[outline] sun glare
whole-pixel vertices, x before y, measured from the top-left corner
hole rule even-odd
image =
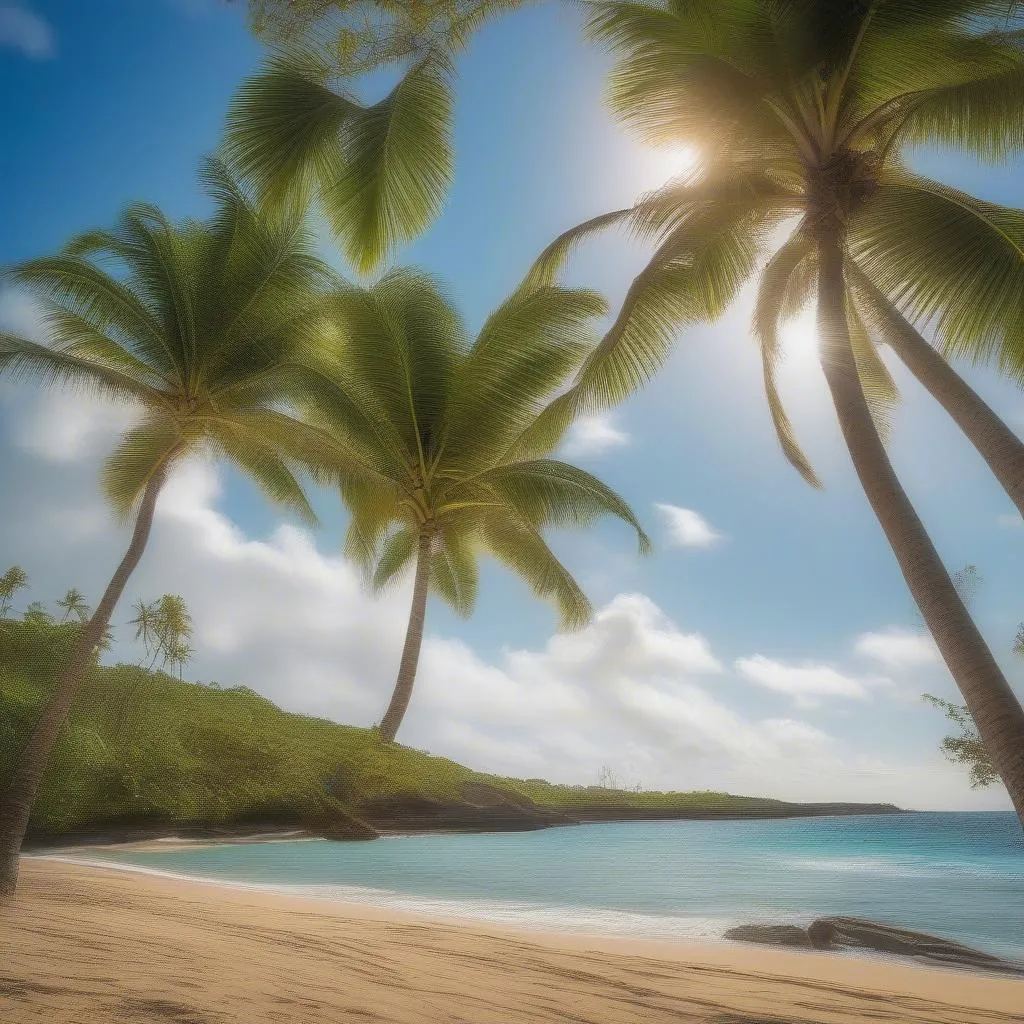
[[[816,362],[818,357],[818,341],[816,320],[813,309],[808,309],[783,326],[780,332],[783,358],[788,362]]]
[[[648,151],[643,162],[643,179],[642,186],[645,191],[658,188],[674,180],[691,177],[699,171],[699,152],[693,147],[683,146]]]

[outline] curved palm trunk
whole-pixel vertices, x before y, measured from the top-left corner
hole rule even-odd
[[[923,525],[896,476],[874,424],[860,384],[850,342],[846,308],[843,247],[838,237],[821,240],[818,312],[823,367],[839,422],[859,480],[897,559],[900,569],[931,633],[976,722],[981,737],[1024,824],[1024,711],[967,611]]]
[[[150,479],[143,496],[130,544],[92,617],[85,625],[48,706],[44,710],[14,772],[0,803],[0,900],[12,896],[17,886],[19,854],[30,816],[51,752],[88,668],[103,637],[114,609],[131,574],[139,563],[151,530],[155,505],[166,474],[161,469]]]
[[[384,742],[393,742],[404,717],[411,698],[422,642],[429,588],[432,536],[427,530],[420,533],[411,611],[396,683],[389,706],[379,727],[380,736]]]
[[[1019,511],[1024,517],[1024,444],[1000,418],[903,316],[885,294],[878,289],[862,271],[849,267],[855,288],[866,304],[870,315],[885,339],[905,365],[954,420],[985,461]]]

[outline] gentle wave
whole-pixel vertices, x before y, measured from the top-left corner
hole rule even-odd
[[[1001,879],[1019,879],[1019,873],[1008,867],[1006,871],[962,863],[932,862],[926,864],[886,857],[846,857],[842,858],[818,858],[788,859],[784,862],[787,867],[819,872],[864,874],[891,877],[939,878],[960,875],[982,878]]]
[[[419,896],[362,886],[315,884],[259,883],[179,873],[111,860],[53,855],[35,855],[42,859],[84,866],[97,867],[247,891],[270,892],[330,901],[391,909],[434,918],[491,922],[549,932],[659,939],[696,939],[704,941],[722,940],[728,928],[751,921],[721,917],[672,916],[584,907],[544,905],[501,900],[445,899]],[[770,915],[771,921],[806,925],[808,919],[785,912]]]

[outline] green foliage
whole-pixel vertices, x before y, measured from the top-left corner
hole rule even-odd
[[[5,617],[10,609],[14,596],[28,585],[28,577],[25,571],[19,566],[11,566],[0,578],[0,617]]]
[[[281,409],[293,380],[291,364],[322,337],[321,295],[334,275],[315,254],[312,237],[297,210],[257,214],[252,197],[231,180],[219,164],[208,163],[203,178],[218,207],[210,221],[171,224],[157,208],[140,204],[130,206],[114,231],[92,231],[72,241],[61,253],[25,262],[11,270],[12,279],[31,290],[44,309],[52,340],[48,346],[0,332],[0,372],[50,385],[93,390],[110,399],[129,403],[140,415],[105,463],[104,478],[107,494],[117,511],[128,514],[153,476],[198,450],[210,450],[231,460],[273,500],[312,520],[314,516],[295,475],[297,454],[319,450],[324,441]]]
[[[76,588],[70,588],[63,597],[58,599],[56,603],[65,613],[62,621],[67,622],[73,614],[80,622],[84,622],[90,617],[91,611],[82,593]]]
[[[590,616],[590,604],[543,536],[549,528],[585,526],[603,514],[614,515],[635,529],[643,550],[649,542],[628,504],[592,475],[553,458],[518,458],[515,453],[520,441],[590,345],[592,321],[604,308],[594,293],[556,288],[520,289],[490,316],[472,344],[457,313],[430,278],[414,271],[397,271],[369,289],[347,289],[336,294],[332,312],[340,330],[335,359],[325,359],[306,389],[303,412],[344,446],[369,472],[357,485],[341,482],[342,496],[352,512],[345,548],[379,589],[396,580],[416,556],[420,536],[429,536],[432,588],[458,612],[468,615],[476,598],[476,555],[487,552],[522,577],[537,595],[554,601],[565,627],[581,626]]]
[[[284,712],[244,686],[221,689],[189,683],[135,665],[93,666],[59,740],[32,817],[33,834],[54,836],[74,831],[137,826],[212,826],[246,822],[302,824],[334,801],[355,809],[375,799],[415,797],[442,800],[459,799],[469,783],[484,783],[556,808],[619,806],[722,811],[771,809],[784,806],[780,802],[706,793],[643,793],[553,785],[542,780],[514,780],[479,774],[449,760],[379,740],[375,731]],[[57,669],[81,627],[0,621],[0,787],[47,697]],[[129,705],[132,711],[125,726],[122,711]]]
[[[249,0],[250,24],[256,35],[274,45],[313,44],[330,57],[340,75],[357,75],[431,52],[453,53],[465,46],[475,29],[488,18],[524,5],[530,0]]]
[[[604,227],[621,224],[657,246],[649,264],[634,281],[616,321],[544,426],[557,431],[566,416],[616,403],[640,388],[661,365],[676,334],[688,325],[717,318],[747,280],[760,275],[754,334],[760,344],[770,412],[785,455],[811,484],[819,482],[795,438],[775,383],[779,323],[799,312],[814,296],[820,233],[849,238],[850,276],[859,268],[916,324],[934,326],[948,353],[995,361],[1010,375],[1024,376],[1024,346],[1018,305],[1024,279],[1024,212],[995,206],[907,172],[899,160],[904,143],[954,143],[997,158],[1024,148],[1019,110],[1024,80],[1023,14],[1005,2],[835,4],[832,0],[729,0],[653,0],[650,4],[608,0],[587,5],[589,32],[612,50],[617,62],[609,81],[609,103],[622,122],[646,143],[694,146],[700,157],[700,172],[657,190],[631,208],[598,217],[564,234],[541,256],[531,276],[551,283],[577,241]],[[882,327],[865,312],[862,295],[848,290],[849,329],[863,390],[882,434],[898,392],[875,350]],[[778,232],[795,224],[788,241]]]
[[[24,621],[38,625],[48,625],[53,623],[53,618],[46,608],[44,603],[40,601],[34,601],[29,604],[24,613]]]
[[[272,56],[261,72],[244,83],[229,112],[224,150],[231,165],[239,175],[252,183],[263,204],[287,205],[315,200],[338,236],[351,263],[363,273],[373,270],[401,244],[422,232],[440,212],[452,178],[451,122],[452,118],[451,66],[443,56],[430,52],[416,62],[383,100],[369,105],[360,104],[332,72],[330,62],[317,52],[292,50]]]
[[[193,624],[184,599],[178,595],[165,594],[158,600],[146,603],[139,599],[134,606],[135,616],[129,624],[135,626],[135,639],[142,641],[151,668],[159,661],[163,667],[177,665],[180,679],[183,667],[194,653],[190,643],[193,633]]]
[[[923,699],[945,713],[947,718],[961,730],[958,735],[945,737],[940,746],[948,760],[970,767],[970,788],[984,788],[998,781],[999,777],[988,752],[981,740],[973,717],[967,706],[954,703],[925,693]]]

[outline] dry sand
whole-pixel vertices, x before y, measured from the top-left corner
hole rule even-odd
[[[13,905],[0,910],[0,1020],[5,1024],[117,1024],[257,1024],[261,1022],[497,1024],[572,1022],[579,1024],[844,1024],[1021,1024],[1024,1020],[1024,981],[739,945],[674,943],[522,933],[490,925],[437,922],[391,911],[35,859],[23,860],[21,890]]]

